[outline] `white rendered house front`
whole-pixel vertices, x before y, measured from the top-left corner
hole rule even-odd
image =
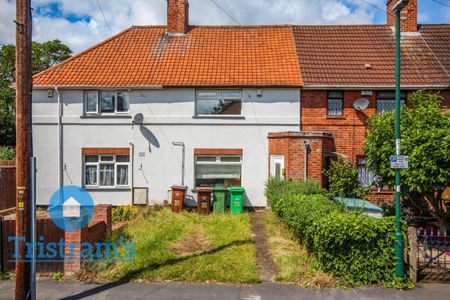
[[[182,180],[182,149],[172,143],[183,143],[185,147],[185,162],[184,183],[189,189],[188,194],[192,197],[188,204],[194,204],[196,196],[195,187],[219,184],[232,185],[242,185],[246,191],[245,206],[266,206],[264,184],[269,174],[269,161],[267,136],[269,132],[297,131],[300,123],[300,90],[296,88],[223,88],[200,89],[188,88],[96,88],[82,89],[58,87],[41,87],[33,91],[33,141],[34,153],[37,158],[37,205],[48,205],[52,195],[60,186],[77,185],[85,188],[92,194],[95,204],[106,203],[117,205],[133,204],[138,197],[142,202],[142,195],[137,192],[144,190],[149,204],[159,204],[168,199],[168,192],[173,184],[180,185]]]

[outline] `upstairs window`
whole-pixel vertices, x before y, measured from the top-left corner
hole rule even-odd
[[[238,90],[199,90],[196,94],[196,115],[201,116],[238,116],[242,114],[242,92]]]
[[[343,91],[329,91],[328,93],[327,108],[327,115],[332,116],[341,116],[343,113],[343,109],[344,95]]]
[[[377,100],[376,104],[377,114],[381,114],[384,112],[390,112],[395,110],[395,101],[396,103],[395,96],[395,91],[383,91],[377,93]],[[401,106],[405,105],[406,99],[406,93],[402,91],[400,96]]]
[[[85,93],[85,114],[92,115],[110,114],[114,114],[129,113],[129,95],[127,92],[113,91],[89,91]]]

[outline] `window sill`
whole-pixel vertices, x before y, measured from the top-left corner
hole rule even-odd
[[[130,119],[132,118],[131,114],[118,114],[116,115],[85,115],[79,117],[82,119]]]
[[[125,191],[131,191],[131,187],[83,187],[85,190],[90,191],[118,191],[116,190]]]
[[[371,193],[376,195],[376,194],[380,195],[381,194],[388,194],[388,195],[396,193],[395,192],[395,190],[391,189],[380,189],[380,190],[377,188],[371,188]]]
[[[193,116],[193,119],[231,119],[244,120],[245,118],[245,116],[239,115],[197,115]]]
[[[328,115],[327,114],[326,119],[346,119],[346,116],[342,115]]]

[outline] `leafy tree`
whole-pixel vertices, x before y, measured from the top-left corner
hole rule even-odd
[[[450,112],[442,107],[442,97],[436,94],[419,91],[409,95],[410,107],[404,106],[401,111],[401,153],[409,156],[409,169],[401,170],[402,182],[402,195],[406,205],[411,206],[421,212],[426,212],[437,218],[441,231],[448,227],[450,216],[450,207],[442,200],[443,192],[450,182]],[[394,111],[370,118],[368,132],[364,149],[368,159],[368,165],[371,170],[380,176],[381,183],[393,188],[395,184],[395,171],[390,168],[390,156],[395,154],[395,116]]]
[[[15,45],[3,45],[0,49],[0,146],[15,146],[15,90],[11,88],[11,84],[15,81]],[[72,52],[70,48],[62,43],[58,40],[53,40],[42,43],[34,42],[32,46],[32,71],[34,75],[70,57]]]
[[[338,196],[340,197],[361,198],[369,192],[369,189],[361,187],[358,176],[358,171],[356,167],[349,162],[342,158],[340,158],[331,161],[330,169],[324,171],[324,175],[328,176],[329,184],[329,193],[332,198]]]

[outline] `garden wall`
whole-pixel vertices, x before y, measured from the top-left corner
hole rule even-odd
[[[37,238],[42,236],[45,243],[54,242],[59,243],[61,239],[65,242],[64,252],[66,257],[70,254],[70,250],[66,243],[75,243],[80,244],[84,242],[88,242],[92,244],[103,241],[107,235],[111,232],[112,223],[111,218],[111,205],[96,205],[93,217],[88,226],[80,230],[74,231],[64,231],[57,227],[50,218],[37,219]],[[15,235],[15,220],[1,220],[1,239],[2,243],[0,253],[2,257],[1,260],[5,270],[14,270],[15,266],[14,262],[9,262],[15,260],[14,256],[14,242],[8,242],[8,237]],[[81,263],[75,260],[79,259],[79,247],[75,247],[73,252],[75,253],[76,257],[64,260],[64,258],[58,255],[54,258],[44,263],[37,263],[37,270],[40,272],[46,272],[63,271],[67,273],[71,273],[78,272],[81,268]]]

